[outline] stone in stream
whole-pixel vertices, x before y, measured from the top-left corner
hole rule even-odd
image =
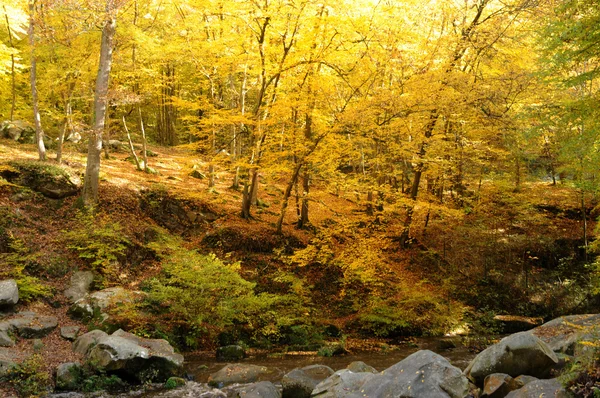
[[[525,374],[541,378],[547,377],[552,369],[559,361],[557,357],[547,344],[529,332],[520,332],[504,338],[498,343],[489,347],[477,355],[465,370],[464,374],[474,381],[476,385],[482,386],[486,376],[495,373],[505,373],[513,377]]]
[[[18,302],[19,298],[19,293],[17,284],[14,279],[9,279],[7,280],[0,281],[0,307],[14,306]]]
[[[228,398],[281,398],[282,396],[280,392],[274,384],[270,382],[266,381],[262,381],[241,387],[234,390],[233,394],[228,394]]]
[[[351,363],[345,368],[355,373],[365,372],[374,373],[378,373],[378,371],[373,367],[361,361],[355,361]]]
[[[335,372],[330,367],[322,365],[312,365],[301,368],[297,368],[284,375],[281,382],[283,387],[282,398],[310,398],[312,392],[319,383],[330,376]]]
[[[421,350],[411,355],[380,373],[376,374],[366,372],[356,373],[346,370],[339,371],[319,384],[312,393],[311,397],[328,398],[362,398],[366,397],[389,398],[397,397],[410,398],[463,398],[469,395],[469,382],[459,369],[453,366],[443,357],[428,350]]]
[[[524,385],[522,382],[517,381],[507,374],[501,373],[495,373],[487,376],[484,381],[484,386],[483,391],[482,398],[503,398],[510,392],[516,390],[520,388]]]
[[[237,383],[252,383],[257,381],[260,376],[268,373],[268,367],[246,364],[237,363],[235,364],[229,364],[217,372],[210,375],[207,383],[211,386],[220,388]]]
[[[557,379],[548,379],[546,380],[537,380],[529,383],[517,390],[510,392],[505,398],[538,398],[542,397],[555,398],[569,398],[571,396]]]

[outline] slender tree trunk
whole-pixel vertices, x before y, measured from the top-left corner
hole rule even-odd
[[[142,138],[142,157],[144,165],[144,168],[143,168],[145,172],[149,172],[148,160],[147,153],[147,140],[145,130],[145,128],[141,111],[141,107],[138,103],[138,114],[140,122],[140,127]]]
[[[31,48],[31,68],[30,75],[32,98],[34,118],[35,128],[35,139],[39,157],[39,160],[46,161],[46,151],[43,139],[44,137],[39,110],[39,105],[37,87],[37,65],[35,51],[35,34],[34,30],[35,24],[35,0],[30,0],[29,5],[30,14],[29,35],[29,41]]]
[[[299,173],[303,165],[303,162],[298,162],[293,172],[292,177],[287,186],[282,199],[282,203],[279,217],[277,222],[276,229],[278,234],[282,234],[282,226],[287,209],[292,190],[296,184],[298,179]]]
[[[581,193],[581,202],[583,221],[583,229],[584,251],[584,261],[586,261],[587,263],[588,257],[588,234],[587,217],[585,201],[585,192],[582,188]]]
[[[85,180],[82,197],[85,207],[94,207],[98,202],[98,190],[100,163],[100,158],[102,147],[102,138],[105,126],[105,118],[107,103],[107,97],[112,60],[113,42],[116,29],[116,10],[112,0],[109,0],[106,8],[107,16],[102,32],[100,57],[96,82],[94,105],[94,125],[89,137],[87,163],[86,168]]]
[[[125,117],[124,115],[122,119],[123,121],[123,125],[127,135],[130,152],[135,162],[137,170],[142,170],[142,168],[138,157],[135,151],[135,150],[131,137],[129,130],[127,126]]]
[[[16,103],[16,95],[15,58],[14,53],[11,53],[11,102],[10,121],[14,121],[14,114]],[[10,48],[14,51],[13,37],[12,34],[11,27],[5,4],[3,8],[5,16],[7,27]]]

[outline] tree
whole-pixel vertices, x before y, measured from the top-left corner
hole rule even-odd
[[[94,207],[98,201],[98,192],[100,161],[100,157],[103,143],[102,138],[104,133],[108,91],[112,61],[113,47],[113,42],[116,29],[117,4],[116,0],[107,0],[106,7],[105,21],[103,26],[102,33],[100,53],[94,100],[94,124],[89,136],[87,161],[84,185],[82,196],[85,207]]]
[[[35,50],[35,22],[36,0],[30,0],[29,3],[30,19],[28,35],[31,49],[31,61],[30,77],[32,98],[33,112],[35,127],[35,140],[38,151],[39,160],[46,161],[46,152],[45,145],[43,140],[44,134],[41,123],[37,87],[37,64]]]

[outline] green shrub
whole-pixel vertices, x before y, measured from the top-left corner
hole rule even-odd
[[[162,274],[145,282],[145,289],[148,293],[146,308],[171,325],[173,334],[180,336],[179,344],[188,348],[194,348],[198,341],[206,339],[214,342],[220,332],[229,329],[245,330],[256,341],[265,339],[273,341],[279,338],[280,327],[296,323],[302,306],[293,297],[254,293],[254,284],[243,279],[238,272],[240,263],[226,264],[213,255],[203,255],[183,247],[178,239],[163,234],[158,236],[156,241],[149,244],[161,260]]]
[[[41,283],[39,279],[28,274],[27,268],[37,264],[37,259],[39,255],[30,251],[21,240],[14,238],[9,232],[8,237],[8,253],[0,253],[0,263],[2,266],[0,269],[0,278],[12,278],[16,280],[19,290],[19,299],[25,302],[30,301],[35,298],[51,296],[52,292],[51,288]]]
[[[78,253],[79,257],[86,260],[94,270],[103,275],[108,276],[116,274],[115,267],[119,260],[123,258],[128,247],[131,243],[124,234],[119,224],[103,218],[100,216],[96,216],[79,212],[77,218],[80,222],[80,226],[72,231],[64,231],[64,237],[68,248]]]
[[[9,382],[15,389],[21,397],[32,397],[43,396],[47,394],[51,388],[51,378],[49,374],[43,370],[44,366],[43,358],[38,353],[30,357],[20,364],[8,371],[8,378]]]

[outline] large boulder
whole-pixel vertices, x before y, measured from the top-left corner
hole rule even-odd
[[[335,372],[330,367],[322,365],[312,365],[301,368],[297,368],[284,375],[281,382],[283,387],[282,398],[310,398],[312,392],[319,383],[330,376]]]
[[[378,371],[373,367],[361,361],[355,361],[351,363],[345,368],[355,373],[364,372],[374,373],[378,373]]]
[[[465,370],[464,373],[479,386],[483,385],[485,377],[493,373],[505,373],[513,377],[525,374],[543,378],[548,376],[551,370],[559,361],[557,357],[547,344],[529,332],[521,332],[506,337],[496,344],[489,347],[477,355]]]
[[[569,398],[571,396],[557,379],[548,379],[546,380],[539,380],[531,382],[519,389],[511,392],[505,398],[538,398],[542,397],[555,398]]]
[[[0,307],[12,306],[18,303],[19,297],[19,293],[17,284],[14,279],[9,279],[7,280],[0,281]]]
[[[90,271],[77,271],[71,276],[70,283],[69,287],[64,291],[64,295],[68,298],[71,303],[74,303],[83,298],[89,293],[92,284],[94,279],[94,274]]]
[[[5,333],[10,332],[17,334],[22,338],[33,339],[45,337],[57,327],[58,323],[58,319],[53,316],[38,315],[37,313],[31,312],[19,312],[16,316],[0,322],[0,331]]]
[[[469,382],[459,369],[453,366],[443,357],[428,350],[422,350],[413,354],[396,364],[378,374],[366,372],[360,373],[354,373],[348,370],[339,371],[319,384],[312,393],[311,397],[328,398],[362,398],[367,397],[390,398],[396,397],[411,398],[423,397],[434,398],[463,398],[469,395]]]
[[[24,121],[17,120],[15,121],[5,121],[0,124],[0,135],[4,138],[8,138],[15,141],[24,142],[31,142],[32,138],[35,134],[34,128],[28,123]]]
[[[600,314],[588,314],[584,315],[575,315],[560,317],[550,321],[530,331],[530,333],[544,341],[554,352],[574,355],[575,349],[579,342],[595,334],[600,333]]]
[[[100,338],[98,342],[87,353],[86,360],[101,370],[124,374],[141,382],[156,381],[166,381],[170,376],[178,375],[181,371],[184,359],[182,355],[174,352],[173,347],[164,339],[145,339],[119,329],[111,335]]]
[[[269,372],[267,368],[263,366],[235,363],[237,364],[229,364],[217,372],[210,375],[208,381],[209,385],[220,388],[237,383],[252,383],[257,381],[261,375],[267,374]]]
[[[501,332],[506,334],[510,333],[514,333],[529,330],[541,325],[543,322],[543,318],[539,317],[530,317],[511,315],[494,315],[494,320],[499,324]]]
[[[232,398],[281,398],[282,396],[280,392],[274,384],[268,381],[263,381],[261,382],[255,383],[240,387],[235,389],[232,394],[227,395]]]
[[[337,371],[332,375],[317,385],[311,394],[311,397],[330,398],[363,397],[357,393],[361,390],[362,385],[370,378],[374,376],[372,372],[362,372],[356,373],[347,369],[343,369]]]
[[[13,161],[8,164],[11,166],[0,171],[0,175],[8,181],[15,184],[25,186],[47,197],[54,199],[60,199],[78,194],[83,185],[80,177],[66,168],[46,163],[30,161]]]

